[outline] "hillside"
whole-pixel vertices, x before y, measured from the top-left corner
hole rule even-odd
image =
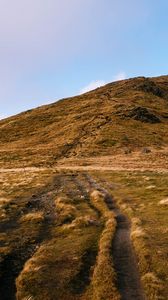
[[[0,121],[0,166],[28,166],[53,165],[63,158],[80,158],[124,154],[138,151],[142,152],[149,147],[151,151],[155,152],[159,151],[163,152],[168,142],[167,130],[168,116],[168,76],[160,76],[162,77],[150,78],[140,77],[111,83],[88,93],[74,97],[61,100],[55,103],[30,110],[15,116]]]
[[[136,300],[168,300],[168,263],[167,256],[168,234],[168,221],[167,217],[168,197],[167,187],[168,177],[168,137],[167,133],[168,107],[168,75],[155,78],[146,78],[142,77],[111,83],[88,93],[34,109],[0,121],[0,300]]]

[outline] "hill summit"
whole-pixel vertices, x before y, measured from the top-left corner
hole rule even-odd
[[[122,153],[126,154],[136,151],[148,151],[148,148],[153,151],[158,151],[166,148],[168,137],[166,134],[168,115],[167,109],[168,105],[168,76],[159,76],[161,77],[149,78],[141,77],[110,83],[95,90],[82,95],[61,100],[52,104],[33,109],[0,121],[0,166],[19,166],[23,165],[30,166],[53,165],[62,159],[70,159],[106,156],[114,156]]]

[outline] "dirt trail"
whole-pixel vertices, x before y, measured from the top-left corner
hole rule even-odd
[[[76,174],[68,173],[70,174],[56,175],[51,184],[35,194],[31,198],[26,200],[23,210],[24,214],[30,212],[39,210],[44,212],[45,218],[33,244],[26,243],[21,239],[20,246],[7,255],[1,265],[0,300],[15,300],[16,287],[15,286],[15,280],[22,270],[25,263],[35,253],[36,249],[39,245],[50,237],[50,230],[54,224],[56,217],[54,207],[54,200],[56,196],[63,192],[68,196],[77,199],[85,199],[90,207],[93,208],[89,196],[91,190],[96,189],[102,192],[106,203],[109,209],[115,212],[117,223],[117,227],[111,252],[117,276],[117,285],[123,300],[143,300],[145,299],[140,281],[136,259],[130,239],[130,224],[127,218],[116,208],[115,203],[112,197],[104,187],[105,183],[101,185],[94,180],[88,173],[74,173]],[[84,291],[89,282],[89,275],[91,266],[95,263],[96,253],[88,252],[84,258],[83,265],[79,273],[72,283],[75,289],[78,288],[79,292]],[[18,216],[17,214],[15,224],[8,228],[8,229],[11,234],[17,225]],[[80,283],[77,287],[77,282]],[[79,277],[82,279],[79,281]]]
[[[114,264],[114,268],[116,272],[117,276],[117,287],[121,295],[121,300],[145,300],[145,296],[141,285],[136,258],[131,241],[130,236],[130,223],[126,216],[123,215],[120,211],[115,205],[114,201],[111,196],[106,189],[102,188],[94,179],[87,175],[88,180],[91,188],[94,188],[100,191],[104,194],[105,201],[110,210],[113,210],[116,216],[117,225],[112,247],[112,255]]]
[[[144,172],[148,171],[151,172],[167,174],[168,173],[168,169],[160,165],[154,166],[154,164],[151,166],[144,165],[140,163],[139,165],[134,163],[118,164],[104,163],[102,162],[99,164],[92,163],[86,166],[85,165],[77,164],[76,165],[65,163],[58,164],[54,166],[42,168],[43,167],[39,167],[11,168],[0,168],[0,173],[19,173],[23,172],[24,174],[34,172],[39,172],[51,170],[52,171],[70,171],[79,172],[100,171],[114,171],[119,172],[117,171],[138,172]]]
[[[117,211],[116,219],[117,223],[116,233],[113,242],[112,253],[114,265],[117,274],[118,288],[119,291],[122,296],[122,300],[144,300],[145,298],[142,289],[140,281],[140,277],[138,271],[137,263],[135,255],[130,238],[130,224],[128,220],[124,215]]]

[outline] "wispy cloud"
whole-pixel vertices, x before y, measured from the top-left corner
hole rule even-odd
[[[0,115],[0,120],[7,118],[8,117],[4,115]]]
[[[117,81],[126,79],[126,77],[127,77],[125,72],[123,71],[120,72],[114,76],[113,81]]]
[[[80,90],[79,94],[82,94],[88,92],[104,85],[108,83],[109,82],[107,82],[104,80],[96,80],[89,83],[89,84]],[[118,73],[111,79],[113,80],[109,80],[112,82],[126,79],[127,77],[125,72],[123,71],[122,71]]]
[[[103,80],[97,80],[95,81],[90,82],[87,86],[86,86],[80,90],[79,94],[82,94],[88,92],[97,88],[106,84],[107,83]]]

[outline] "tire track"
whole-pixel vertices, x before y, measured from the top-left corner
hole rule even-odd
[[[115,205],[114,201],[111,196],[106,189],[102,188],[90,175],[86,175],[86,179],[88,180],[91,189],[96,189],[100,191],[104,194],[104,198],[107,205],[109,209],[114,211],[116,218],[117,223],[116,232],[113,240],[111,252],[113,258],[114,268],[116,272],[117,276],[117,286],[119,291],[121,295],[121,300],[144,300],[146,299],[141,285],[137,262],[133,247],[131,242],[130,235],[130,231],[131,225],[129,221],[126,216],[122,214],[118,208]]]
[[[118,289],[122,297],[121,300],[145,300],[145,298],[140,281],[140,277],[137,264],[136,258],[130,238],[130,223],[126,217],[118,211],[116,216],[117,224],[116,233],[113,242],[112,249],[112,253],[114,265],[117,275]]]
[[[0,300],[16,300],[16,288],[15,281],[19,274],[22,270],[26,261],[30,259],[35,253],[40,245],[45,241],[49,240],[51,236],[50,230],[56,219],[56,215],[54,209],[54,201],[53,203],[54,192],[56,192],[60,189],[61,181],[61,176],[57,175],[54,179],[53,182],[45,187],[40,191],[39,189],[36,194],[33,194],[31,198],[25,200],[25,204],[19,212],[9,221],[3,224],[2,223],[0,228],[1,232],[6,232],[10,235],[16,234],[15,230],[19,230],[19,226],[21,226],[18,221],[21,215],[24,215],[30,212],[36,212],[40,210],[44,212],[44,218],[41,224],[37,234],[33,241],[29,241],[29,236],[20,237],[19,241],[12,240],[12,245],[10,253],[6,255],[0,264]]]
[[[68,174],[60,174],[54,177],[53,182],[34,195],[30,199],[26,199],[26,204],[23,210],[23,214],[40,210],[44,212],[44,219],[42,223],[35,239],[32,243],[28,243],[28,239],[23,241],[21,239],[20,244],[7,255],[1,263],[0,286],[0,300],[16,300],[16,293],[15,280],[22,270],[24,265],[34,254],[39,246],[46,240],[50,239],[52,226],[55,226],[56,215],[54,210],[55,206],[53,198],[63,192],[68,196],[81,201],[87,201],[87,203],[93,210],[89,199],[90,191],[96,189],[103,193],[105,201],[109,209],[115,212],[117,223],[117,227],[111,251],[111,254],[113,258],[114,266],[117,276],[117,281],[118,289],[121,295],[121,300],[143,300],[145,299],[140,281],[136,259],[130,239],[130,221],[116,208],[114,200],[105,188],[102,188],[92,177],[85,173],[77,174],[70,173]],[[84,254],[81,268],[72,283],[72,287],[74,284],[74,292],[77,288],[77,293],[84,292],[90,282],[90,271],[95,262],[96,252],[92,251],[88,248],[88,252]],[[12,233],[15,227],[19,227],[19,223],[17,223],[19,215],[17,215],[14,223],[11,224],[10,232]],[[78,281],[78,287],[76,285]]]

